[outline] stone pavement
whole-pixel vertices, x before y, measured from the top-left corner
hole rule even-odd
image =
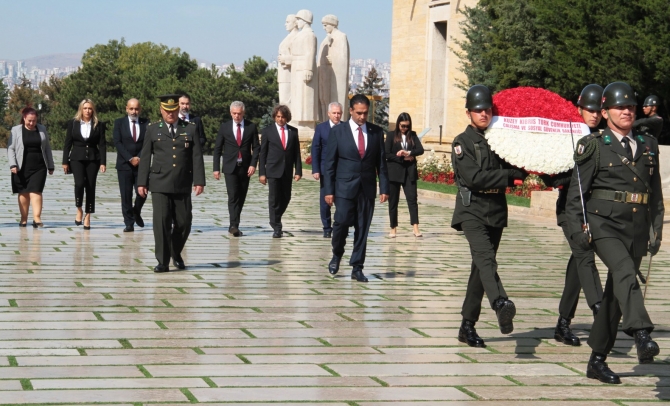
[[[267,190],[254,179],[242,220],[243,238],[228,237],[224,181],[213,181],[208,156],[206,193],[194,199],[194,228],[184,254],[188,270],[157,275],[151,271],[154,264],[150,201],[144,213],[148,227],[124,234],[115,169],[99,177],[97,209],[90,232],[74,225],[73,179],[59,171],[48,179],[45,194],[44,229],[19,228],[16,198],[10,191],[8,169],[1,174],[0,253],[0,404],[225,404],[249,402],[380,406],[398,402],[407,406],[498,405],[651,405],[670,396],[670,319],[668,294],[670,254],[664,250],[654,259],[648,304],[662,353],[654,365],[637,365],[631,338],[622,334],[609,361],[613,370],[622,374],[623,386],[605,386],[584,376],[590,348],[564,346],[553,341],[553,328],[569,249],[553,220],[514,215],[504,235],[499,255],[501,277],[518,310],[514,334],[501,336],[492,311],[485,308],[478,328],[489,347],[477,350],[458,343],[459,312],[470,267],[470,256],[465,238],[449,227],[452,211],[444,202],[422,200],[420,207],[423,239],[412,237],[406,206],[402,202],[399,238],[388,239],[387,205],[377,205],[365,270],[371,280],[367,285],[350,281],[346,265],[336,279],[326,272],[331,246],[321,235],[317,200],[319,183],[305,180],[294,184],[294,196],[285,218],[286,239],[272,239],[267,214]],[[579,337],[586,339],[592,316],[583,299],[573,324]],[[3,155],[0,166],[8,168]]]

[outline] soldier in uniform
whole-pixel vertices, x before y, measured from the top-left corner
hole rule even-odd
[[[474,347],[484,347],[485,343],[477,334],[475,327],[480,315],[483,296],[485,292],[490,303],[497,316],[500,329],[504,335],[513,332],[513,319],[516,313],[515,305],[507,296],[497,271],[496,255],[504,228],[507,224],[508,213],[505,192],[507,187],[515,184],[514,180],[524,180],[527,174],[506,164],[490,149],[484,134],[492,119],[492,98],[490,90],[482,85],[474,85],[468,91],[466,97],[466,113],[470,120],[470,125],[454,139],[452,146],[452,163],[459,188],[459,192],[451,225],[456,230],[463,231],[469,244],[472,257],[471,271],[462,310],[463,321],[458,334],[458,340]]]
[[[654,137],[632,131],[637,102],[632,88],[624,82],[613,82],[604,89],[601,106],[603,117],[607,120],[608,128],[601,133],[594,133],[580,140],[575,151],[575,168],[569,191],[566,212],[572,241],[586,250],[592,247],[608,269],[608,274],[601,306],[593,324],[588,341],[592,351],[587,370],[587,376],[602,382],[616,384],[621,383],[619,376],[609,369],[605,361],[615,342],[619,322],[623,316],[623,332],[634,338],[639,363],[650,363],[659,352],[659,346],[649,337],[654,327],[644,305],[644,299],[636,275],[643,257],[649,253],[654,256],[660,248],[664,210],[659,168],[658,143]],[[579,177],[583,194],[580,195]]]
[[[559,306],[559,316],[554,335],[554,339],[567,345],[577,346],[581,345],[580,339],[574,335],[570,327],[571,321],[574,317],[578,303],[581,289],[583,289],[587,302],[595,317],[600,307],[603,290],[602,285],[595,262],[595,256],[592,249],[584,250],[571,240],[565,212],[568,191],[573,170],[554,176],[542,175],[541,177],[547,186],[551,186],[560,190],[556,205],[557,223],[562,229],[571,249],[572,254],[567,264],[564,289]],[[603,88],[596,84],[589,84],[582,90],[577,103],[579,113],[590,128],[592,132],[598,132],[597,128],[602,118],[600,107]]]
[[[649,95],[645,100],[643,104],[643,111],[647,118],[642,118],[635,121],[632,127],[642,132],[646,132],[658,139],[661,133],[663,126],[663,120],[657,113],[660,102],[658,97],[654,95]]]
[[[168,272],[170,257],[177,269],[186,269],[181,253],[190,232],[192,221],[191,186],[197,196],[203,192],[205,184],[204,162],[195,124],[178,119],[179,94],[169,94],[159,97],[162,120],[148,125],[141,154],[143,158],[140,162],[138,174],[138,193],[145,198],[148,190],[152,192],[153,224],[155,243],[155,254],[159,264],[153,270],[157,273]]]

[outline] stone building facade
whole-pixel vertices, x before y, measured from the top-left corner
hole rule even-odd
[[[477,0],[393,0],[393,13],[389,120],[391,129],[395,127],[395,121],[400,112],[408,112],[412,117],[414,130],[418,133],[427,128],[431,128],[424,138],[424,143],[440,151],[448,151],[451,140],[462,131],[468,123],[464,107],[465,91],[458,87],[458,81],[466,78],[460,70],[460,63],[454,50],[458,48],[454,40],[463,38],[459,23],[465,19],[462,11],[466,6],[471,7],[477,4]],[[440,133],[441,125],[443,146],[437,146]]]

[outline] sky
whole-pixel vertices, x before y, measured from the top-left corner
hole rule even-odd
[[[286,16],[306,8],[314,13],[313,27],[319,44],[326,35],[320,23],[322,16],[334,13],[340,21],[339,29],[348,35],[351,58],[371,58],[390,63],[392,0],[184,0],[180,1],[172,0],[34,0],[27,2],[12,0],[0,0],[0,8],[3,16],[0,28],[0,59],[16,60],[58,53],[82,53],[91,46],[124,37],[127,44],[149,41],[180,49],[194,58],[216,64],[231,63],[239,64],[256,54],[269,61],[276,56],[279,43],[287,34],[284,25]]]

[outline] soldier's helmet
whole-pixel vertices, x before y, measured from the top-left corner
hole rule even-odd
[[[601,105],[601,109],[606,109],[615,106],[637,106],[637,101],[635,97],[635,94],[631,86],[624,82],[612,82],[604,88]]]
[[[466,98],[466,103],[465,108],[469,110],[473,110],[486,109],[492,108],[493,105],[491,92],[489,88],[483,85],[474,85],[467,91]]]
[[[660,103],[658,96],[654,95],[649,95],[645,100],[643,105],[644,107],[651,106],[658,106]]]
[[[588,110],[594,110],[599,111],[601,105],[603,93],[603,89],[600,85],[596,84],[590,84],[584,87],[579,97],[577,102],[577,106],[581,107]]]

